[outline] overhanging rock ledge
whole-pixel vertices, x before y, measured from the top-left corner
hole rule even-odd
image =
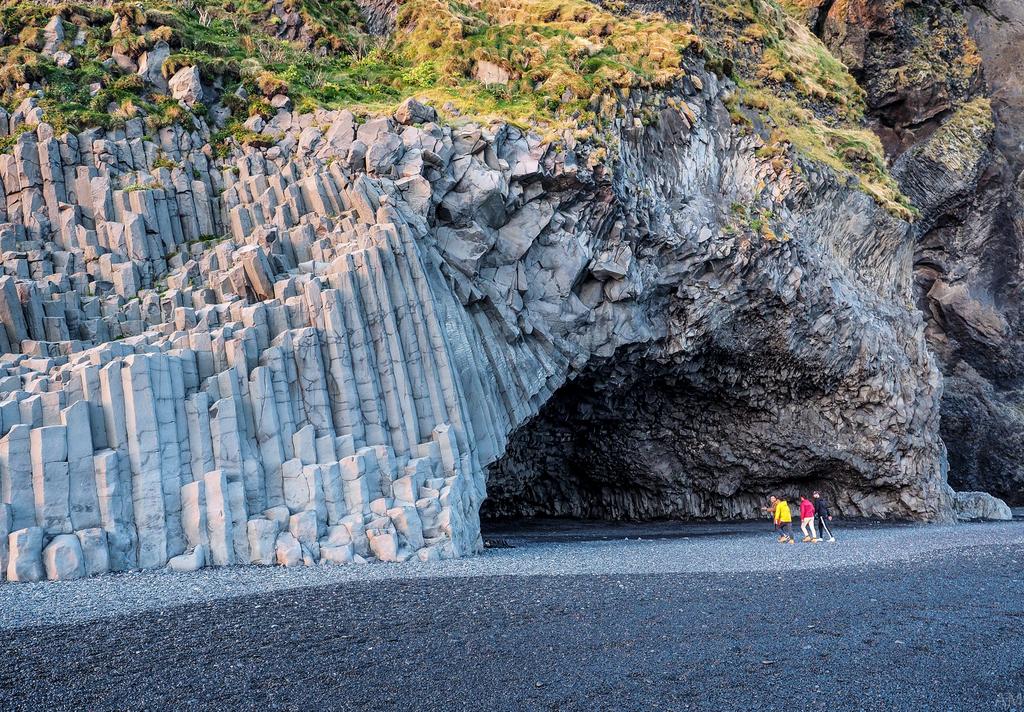
[[[480,551],[479,513],[490,489],[492,512],[625,517],[756,515],[766,493],[812,484],[827,489],[843,514],[947,521],[955,515],[938,428],[939,376],[925,346],[921,320],[909,302],[912,252],[908,227],[826,169],[757,158],[758,138],[734,131],[722,102],[723,86],[708,72],[700,87],[630,98],[611,142],[600,146],[567,133],[551,142],[512,126],[440,126],[431,108],[411,101],[394,116],[359,123],[350,112],[280,113],[249,128],[274,138],[270,148],[236,148],[226,159],[212,156],[209,128],[172,126],[147,137],[140,119],[129,120],[124,131],[55,135],[46,123],[18,135],[12,154],[0,156],[0,237],[6,275],[0,278],[0,386],[1,568],[10,580],[58,579],[131,568],[195,569],[206,565],[428,560]]]

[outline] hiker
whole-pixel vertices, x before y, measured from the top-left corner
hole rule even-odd
[[[820,541],[815,528],[815,504],[805,496],[801,496],[800,507],[801,530],[804,535],[802,541],[805,543],[811,543]]]
[[[831,522],[833,518],[830,512],[828,501],[818,491],[814,491],[812,495],[814,502],[815,515],[818,526],[818,533],[823,536],[827,535],[829,543],[835,543],[835,538],[825,521]]]
[[[779,542],[793,544],[795,543],[792,533],[792,518],[788,502],[775,496],[770,496],[770,508],[773,513],[773,518],[775,523],[776,529],[780,531]]]

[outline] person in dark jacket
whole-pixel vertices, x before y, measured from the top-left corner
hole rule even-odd
[[[830,543],[834,543],[836,540],[831,531],[829,524],[833,518],[830,512],[828,500],[822,496],[820,492],[814,491],[812,497],[814,502],[815,512],[815,517],[818,523],[817,532],[820,537],[826,537]]]

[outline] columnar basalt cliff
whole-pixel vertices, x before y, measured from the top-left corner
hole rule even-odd
[[[136,116],[113,128],[57,131],[33,96],[0,115],[1,220],[0,335],[0,568],[11,581],[66,578],[133,568],[430,560],[480,551],[479,512],[640,518],[756,516],[767,494],[818,486],[848,515],[948,521],[955,516],[1008,516],[1003,504],[984,495],[956,496],[946,483],[946,457],[938,428],[942,385],[912,300],[915,234],[892,200],[817,161],[772,148],[755,112],[735,103],[736,86],[695,58],[668,82],[616,94],[614,115],[599,138],[562,127],[541,133],[509,123],[444,122],[432,107],[410,98],[393,113],[357,117],[350,111],[293,111],[283,95],[225,139],[210,127],[231,111],[220,103],[158,128]],[[194,109],[218,94],[190,64],[174,71],[166,87],[181,107]],[[57,22],[51,52],[61,51]]]

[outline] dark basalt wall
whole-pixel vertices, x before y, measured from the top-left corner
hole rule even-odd
[[[837,445],[834,429],[818,406],[824,392],[813,377],[795,389],[766,373],[726,363],[724,355],[704,360],[693,374],[684,369],[657,370],[639,367],[627,374],[616,368],[607,368],[568,384],[511,440],[506,455],[489,473],[489,494],[482,516],[567,516],[583,518],[636,520],[669,517],[756,517],[771,494],[796,495],[820,488],[846,511],[884,515],[894,493],[891,487],[868,476],[876,462]],[[757,394],[721,383],[735,379],[739,383],[757,383],[769,386]],[[706,374],[717,374],[717,382],[709,382]],[[872,501],[881,507],[871,513]]]
[[[946,0],[929,4],[858,0],[848,3],[824,4],[810,19],[831,49],[849,65],[867,91],[870,115],[891,156],[895,177],[922,212],[914,227],[916,250],[914,267],[916,300],[927,322],[926,336],[944,375],[941,434],[949,453],[949,483],[956,489],[983,489],[1014,503],[1024,503],[1024,374],[1020,366],[1024,357],[1024,296],[1021,292],[1022,241],[1024,237],[1024,61],[1024,6],[1011,0],[971,4]]]
[[[759,138],[732,131],[716,90],[688,100],[698,119],[692,128],[667,110],[656,124],[623,132],[620,167],[613,179],[611,231],[578,228],[575,241],[594,255],[585,273],[576,278],[566,302],[588,306],[581,319],[547,318],[554,335],[582,346],[581,357],[565,384],[512,437],[506,455],[490,467],[485,515],[537,514],[616,518],[756,516],[769,493],[825,488],[845,514],[935,520],[951,517],[944,453],[938,434],[940,378],[925,345],[922,320],[910,303],[912,247],[909,225],[891,217],[864,194],[807,164],[800,171],[756,158]],[[745,214],[769,214],[770,230],[755,227]],[[526,300],[525,309],[541,315],[540,304]],[[535,244],[552,244],[544,231]]]

